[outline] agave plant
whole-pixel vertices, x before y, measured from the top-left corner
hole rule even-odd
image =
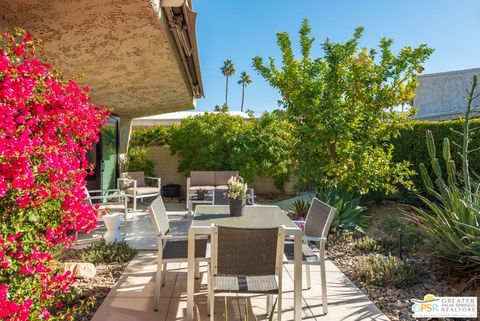
[[[337,191],[331,191],[329,192],[318,192],[316,196],[318,199],[331,206],[336,208],[336,213],[331,226],[335,228],[351,230],[357,230],[365,234],[366,222],[368,221],[369,217],[363,214],[365,208],[360,206],[360,198],[347,193],[341,193]]]
[[[294,217],[298,218],[302,217],[305,218],[308,212],[311,203],[303,199],[299,198],[294,201],[291,206],[290,211],[293,213]]]

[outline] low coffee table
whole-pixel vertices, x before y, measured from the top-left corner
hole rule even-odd
[[[215,204],[215,190],[211,190],[202,198],[198,199],[197,194],[192,194],[188,195],[188,217],[191,219],[195,203],[196,204],[213,205]]]

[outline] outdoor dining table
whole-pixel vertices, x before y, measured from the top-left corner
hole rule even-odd
[[[229,209],[228,205],[197,205],[188,234],[188,263],[187,286],[187,320],[193,321],[194,313],[194,289],[195,267],[195,236],[211,234],[211,225],[224,225],[242,227],[262,227],[285,226],[286,237],[294,237],[294,321],[301,321],[302,295],[301,291],[302,283],[302,230],[277,206],[267,206],[257,205],[244,207],[242,216],[235,217],[229,216]]]

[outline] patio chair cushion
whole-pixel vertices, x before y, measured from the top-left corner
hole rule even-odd
[[[220,185],[226,185],[228,184],[228,180],[233,176],[238,176],[238,171],[215,171],[214,174],[214,185],[218,187]]]
[[[318,256],[307,243],[302,243],[302,261],[308,263],[317,263],[319,262],[319,258]],[[284,250],[285,255],[290,262],[294,261],[294,243],[292,242],[286,242],[284,248],[285,252]]]
[[[124,212],[125,210],[125,204],[123,203],[107,203],[105,204],[101,204],[99,207],[100,210],[110,209],[111,210],[114,212]]]
[[[139,195],[158,194],[159,194],[159,190],[158,187],[153,187],[143,186],[139,186],[141,187],[137,187],[136,192],[137,190],[137,196]],[[132,187],[126,189],[126,193],[132,195],[133,195],[134,191],[134,188]]]
[[[143,171],[138,171],[136,172],[128,172],[122,173],[122,178],[125,178],[138,181],[137,182],[137,187],[140,186],[144,186],[146,185],[145,180],[145,176]],[[125,186],[128,187],[133,187],[133,183],[131,183],[125,182]]]
[[[202,189],[207,190],[211,190],[215,189],[215,187],[210,185],[202,185],[200,186],[191,186],[189,190],[191,192],[195,192]]]
[[[228,276],[218,275],[214,277],[214,292],[227,292],[240,293],[244,292],[253,293],[278,293],[278,286],[276,278],[274,275],[260,276]]]
[[[211,186],[215,185],[214,182],[214,172],[212,171],[192,171],[190,174],[190,185],[193,186]]]
[[[188,259],[188,240],[173,240],[171,241],[167,241],[164,247],[163,252],[163,259]],[[207,254],[207,239],[200,239],[195,241],[195,258],[205,258]]]

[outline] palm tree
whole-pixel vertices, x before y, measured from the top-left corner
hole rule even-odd
[[[244,109],[244,95],[245,87],[249,85],[252,82],[248,74],[244,71],[241,74],[240,80],[237,83],[242,85],[242,95],[241,110],[243,113]]]
[[[223,62],[225,63],[221,69],[222,74],[226,77],[226,88],[225,105],[229,106],[228,105],[227,101],[228,99],[228,81],[229,77],[234,75],[235,71],[235,69],[232,61],[231,60],[227,60]]]

